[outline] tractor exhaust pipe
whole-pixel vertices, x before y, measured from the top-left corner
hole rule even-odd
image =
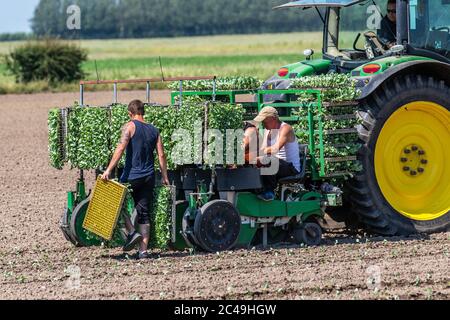
[[[408,44],[408,11],[409,13],[408,5],[408,1],[406,0],[397,0],[396,6],[397,16],[397,44],[400,45],[404,45]]]

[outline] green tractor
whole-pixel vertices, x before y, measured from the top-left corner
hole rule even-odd
[[[370,230],[383,235],[406,235],[420,232],[429,233],[448,230],[450,223],[450,166],[447,161],[450,156],[450,77],[450,0],[398,0],[391,11],[396,14],[396,30],[390,30],[397,43],[388,45],[377,33],[387,0],[374,1],[348,0],[307,1],[302,0],[288,3],[275,8],[296,8],[316,10],[323,23],[323,47],[320,59],[313,59],[313,49],[305,50],[306,60],[281,67],[275,76],[265,82],[262,89],[270,90],[289,89],[293,79],[306,76],[334,73],[350,74],[357,81],[362,93],[359,99],[359,117],[363,123],[358,126],[359,137],[364,143],[358,155],[364,167],[347,186],[349,190],[345,198],[346,206],[340,211],[347,214],[350,209]],[[289,94],[268,94],[263,97],[265,102],[286,102],[290,100]],[[353,48],[347,48],[352,42]]]

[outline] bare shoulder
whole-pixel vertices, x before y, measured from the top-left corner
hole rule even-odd
[[[285,124],[282,128],[281,130],[281,134],[286,137],[287,137],[289,143],[290,142],[294,142],[294,141],[296,137],[295,132],[292,126],[288,124]]]
[[[247,129],[244,133],[245,137],[246,136],[254,135],[258,133],[258,129],[255,127],[251,127]]]
[[[135,133],[136,128],[135,124],[131,121],[127,123],[122,127],[122,133],[120,143],[124,145],[127,145]]]
[[[289,133],[294,132],[294,131],[293,127],[289,124],[287,124],[287,123],[283,125],[281,129],[281,132],[285,133]]]
[[[132,135],[134,135],[134,134],[136,130],[136,126],[134,122],[133,121],[129,121],[131,122],[126,123],[123,128],[123,132],[128,132]]]
[[[128,129],[136,128],[135,127],[135,125],[133,121],[130,121],[126,123],[122,128],[123,130]]]

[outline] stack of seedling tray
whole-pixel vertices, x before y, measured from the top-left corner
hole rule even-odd
[[[360,94],[356,87],[355,81],[345,75],[333,75],[307,77],[293,81],[292,89],[318,89],[321,93],[321,101],[318,101],[318,96],[310,93],[301,93],[295,98],[300,102],[309,107],[301,108],[295,111],[294,115],[299,117],[299,121],[294,126],[298,138],[305,143],[309,142],[310,136],[308,111],[312,111],[314,118],[314,129],[313,143],[315,147],[314,160],[317,166],[317,170],[322,173],[322,177],[333,178],[341,177],[346,178],[361,170],[362,167],[356,156],[361,146],[356,128],[359,123],[357,116],[358,106],[356,99]],[[323,145],[323,154],[321,157],[321,145]]]

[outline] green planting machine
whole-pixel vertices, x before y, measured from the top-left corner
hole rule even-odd
[[[251,120],[265,105],[277,108],[282,120],[292,125],[301,144],[302,173],[280,180],[275,202],[263,202],[256,197],[256,190],[261,188],[260,170],[254,167],[211,162],[202,152],[209,141],[200,140],[200,158],[181,165],[169,163],[172,188],[159,187],[153,215],[153,247],[179,249],[192,248],[212,252],[285,241],[317,245],[322,237],[321,223],[326,213],[337,220],[351,224],[357,222],[374,233],[385,235],[406,235],[419,232],[429,233],[448,230],[450,223],[450,167],[446,161],[450,156],[450,12],[450,0],[397,0],[397,44],[389,47],[371,31],[367,31],[367,20],[362,21],[360,27],[366,41],[362,47],[358,47],[360,36],[356,31],[353,49],[344,49],[340,37],[349,32],[346,19],[358,17],[358,12],[368,13],[368,7],[381,8],[379,1],[294,1],[281,6],[316,10],[324,25],[322,58],[313,60],[314,50],[305,50],[306,60],[280,68],[275,76],[261,84],[253,78],[218,79],[214,77],[174,79],[171,107],[149,105],[151,95],[147,89],[148,120],[159,128],[164,138],[171,138],[175,128],[185,128],[188,135],[195,136],[195,122],[200,121],[200,137],[209,129],[240,129],[244,120]],[[74,168],[101,170],[106,164],[99,154],[91,159],[73,156],[85,139],[80,135],[71,142],[71,128],[78,127],[94,135],[95,129],[74,120],[84,114],[87,120],[95,113],[109,123],[97,148],[106,143],[112,149],[121,125],[127,121],[123,106],[117,105],[117,81],[113,81],[115,104],[102,108],[61,109],[51,112],[49,119],[51,161],[56,168],[68,161]],[[77,190],[69,193],[68,207],[61,222],[62,229],[68,240],[79,245],[97,245],[103,241],[81,228],[89,200],[81,170]],[[123,244],[122,222],[111,245]],[[254,102],[238,103],[239,95],[254,95]],[[133,201],[129,197],[123,211],[132,216]],[[174,147],[170,139],[163,139],[169,154]],[[81,87],[80,105],[83,101],[83,83]],[[87,111],[83,109],[96,109],[104,111]]]

